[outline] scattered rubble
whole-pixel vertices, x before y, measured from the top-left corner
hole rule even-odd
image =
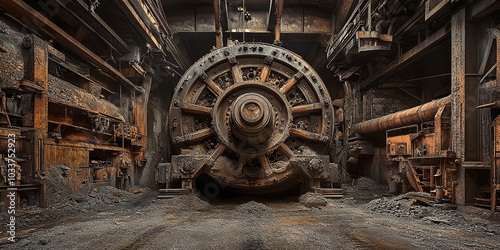
[[[327,199],[323,196],[325,195],[318,193],[308,192],[299,197],[299,202],[309,208],[316,207],[323,207],[327,205]]]
[[[138,197],[134,193],[119,189],[109,186],[85,186],[77,193],[72,196],[71,199],[73,201],[81,207],[86,207],[105,204],[109,205],[117,203],[126,202],[134,199]]]
[[[473,232],[479,232],[500,235],[500,231],[494,229],[490,229],[486,223],[480,222],[475,222],[465,219],[461,214],[454,210],[450,210],[442,209],[441,206],[433,206],[431,201],[421,200],[423,196],[416,192],[412,192],[389,198],[386,197],[373,200],[363,206],[368,209],[375,212],[390,214],[399,217],[421,220],[428,223],[442,224],[457,227],[464,227]]]

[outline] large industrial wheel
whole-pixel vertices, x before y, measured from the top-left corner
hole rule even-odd
[[[328,153],[333,127],[333,110],[326,87],[313,68],[297,55],[280,47],[265,44],[245,43],[219,49],[208,54],[195,63],[184,75],[175,89],[169,115],[169,127],[175,152],[172,161],[172,170],[167,177],[170,187],[177,186],[189,189],[193,187],[193,180],[202,173],[208,174],[221,184],[244,191],[272,191],[281,190],[294,180],[330,178]]]

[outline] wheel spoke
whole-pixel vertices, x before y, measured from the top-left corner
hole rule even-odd
[[[243,172],[243,168],[247,160],[247,157],[243,155],[240,155],[238,161],[238,163],[236,171],[237,173],[241,173]]]
[[[235,83],[244,81],[243,80],[241,70],[238,64],[235,64],[231,66],[231,69],[233,77]]]
[[[279,149],[284,153],[285,157],[286,155],[289,159],[295,156],[294,155],[293,153],[288,146],[284,143],[280,144]]]
[[[207,165],[212,166],[221,154],[226,150],[227,146],[223,144],[220,144],[217,148],[212,154],[208,160],[207,163]]]
[[[196,114],[210,115],[212,110],[211,108],[194,104],[187,103],[183,103],[180,105],[183,112],[186,112]]]
[[[201,76],[201,78],[207,86],[208,86],[212,93],[213,93],[218,96],[223,92],[221,88],[213,82],[213,81],[206,73],[202,73]]]
[[[262,83],[266,82],[267,79],[270,72],[270,65],[264,65],[263,69],[262,67],[261,77],[260,75],[260,80]]]
[[[193,133],[187,134],[182,136],[176,137],[176,143],[178,143],[193,142],[198,141],[213,135],[215,134],[214,130],[211,128],[206,128]]]
[[[296,116],[306,115],[315,112],[317,112],[322,110],[322,107],[321,103],[314,103],[312,104],[302,105],[294,107],[291,110],[293,115]]]
[[[267,158],[265,154],[261,154],[263,155],[259,155],[258,159],[261,166],[266,176],[268,176],[272,174],[272,171]]]
[[[296,74],[289,79],[288,80],[282,87],[280,90],[283,94],[287,93],[297,82],[303,75],[301,72],[297,72]]]
[[[290,130],[290,134],[293,136],[299,137],[305,139],[313,141],[319,141],[323,142],[324,141],[328,141],[328,138],[317,133],[310,132],[298,129],[293,128]]]

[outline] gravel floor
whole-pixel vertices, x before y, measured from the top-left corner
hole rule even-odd
[[[154,193],[150,193],[134,199],[129,195],[122,195],[120,202],[100,202],[96,204],[85,197],[66,208],[52,209],[54,214],[58,211],[72,211],[57,217],[50,217],[44,220],[42,214],[38,223],[28,222],[18,231],[17,243],[5,243],[7,238],[1,238],[0,248],[7,249],[186,249],[368,249],[376,248],[385,249],[427,249],[431,248],[464,249],[474,248],[487,249],[498,249],[500,245],[500,221],[497,216],[490,214],[488,210],[471,207],[461,208],[451,211],[432,208],[411,200],[386,197],[375,199],[371,201],[358,200],[351,197],[335,200],[328,200],[327,207],[315,208],[307,208],[298,202],[298,197],[277,200],[270,197],[258,199],[254,197],[236,198],[208,202],[193,196],[184,196],[168,200],[155,200]],[[94,189],[90,196],[101,197]],[[108,193],[115,190],[103,189]]]

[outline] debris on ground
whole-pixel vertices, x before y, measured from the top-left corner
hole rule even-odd
[[[353,200],[370,200],[374,199],[379,198],[387,194],[387,188],[385,185],[381,185],[376,182],[372,179],[367,177],[360,177],[353,180],[352,184],[346,184],[342,185],[344,197]]]
[[[20,229],[28,225],[32,226],[47,222],[53,221],[70,216],[74,217],[79,215],[110,210],[117,211],[123,211],[129,207],[133,207],[149,204],[136,203],[143,198],[128,191],[119,189],[110,186],[99,184],[88,184],[83,186],[80,190],[72,194],[64,195],[53,195],[48,208],[42,208],[35,206],[26,206],[16,210],[16,222]],[[61,174],[63,169],[59,167],[54,167],[45,175],[58,176],[62,178],[53,178],[48,184],[48,189],[57,189],[67,179]],[[152,192],[145,189],[143,193]],[[149,202],[149,197],[145,197],[144,199]]]
[[[383,198],[373,200],[363,206],[368,209],[375,212],[389,214],[399,217],[415,219],[430,223],[448,225],[456,227],[466,227],[469,231],[478,232],[483,232],[496,235],[500,234],[500,231],[489,229],[485,223],[479,222],[475,222],[465,219],[461,214],[454,210],[446,210],[436,206],[428,205],[433,203],[426,200],[422,201],[421,200],[423,196],[420,193],[414,192],[409,193],[390,198],[385,197]]]
[[[63,165],[56,165],[47,172],[43,178],[47,180],[47,203],[51,206],[62,203],[66,203],[70,197],[71,191],[68,186],[68,183],[71,178],[68,172],[69,168]]]
[[[397,197],[395,200],[406,199],[414,199],[418,201],[426,204],[430,206],[434,206],[436,204],[435,199],[430,193],[420,192],[408,192]]]
[[[305,206],[309,208],[316,207],[323,207],[327,205],[327,200],[324,196],[323,194],[319,193],[308,192],[299,197],[299,202]]]
[[[251,201],[237,206],[235,210],[235,211],[239,213],[254,214],[260,214],[266,212],[272,211],[273,209],[265,205],[266,204],[259,203],[255,201]]]
[[[75,202],[78,206],[82,207],[86,207],[98,205],[105,204],[109,205],[124,202],[126,202],[134,199],[138,197],[134,193],[119,189],[110,186],[100,185],[89,185],[85,186],[71,197],[71,200]]]

